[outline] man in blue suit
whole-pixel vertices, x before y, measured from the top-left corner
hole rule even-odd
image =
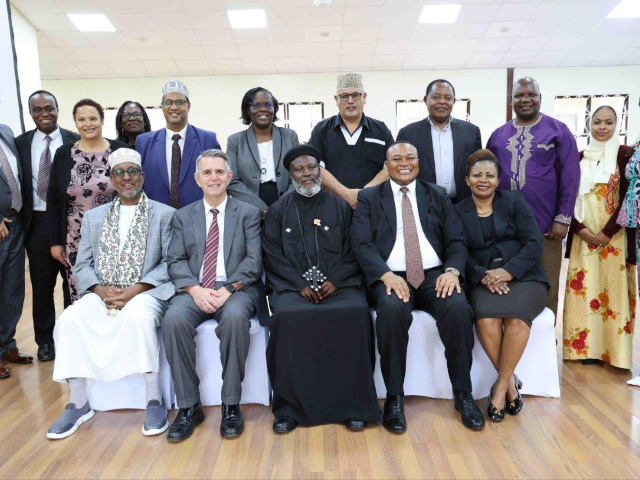
[[[197,157],[205,150],[220,149],[215,133],[192,126],[187,122],[190,109],[189,93],[186,85],[176,79],[164,85],[161,105],[166,122],[166,128],[140,135],[136,139],[136,150],[142,155],[142,168],[145,174],[144,190],[149,198],[177,209],[192,203],[202,198],[202,190],[198,188],[194,178]]]

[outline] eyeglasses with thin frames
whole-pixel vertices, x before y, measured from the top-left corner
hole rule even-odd
[[[178,99],[180,100],[173,100],[167,99],[162,102],[162,106],[170,108],[171,107],[175,104],[177,107],[181,108],[186,106],[189,102],[186,100]]]

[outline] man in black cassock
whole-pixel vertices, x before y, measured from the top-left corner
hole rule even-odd
[[[273,394],[274,432],[287,434],[300,424],[308,426],[342,421],[349,430],[362,431],[369,422],[379,422],[380,416],[373,377],[374,357],[374,339],[368,304],[362,289],[362,273],[351,251],[349,228],[351,211],[347,202],[321,188],[320,162],[322,154],[312,145],[301,145],[290,150],[282,163],[289,171],[295,190],[272,204],[265,219],[262,241],[269,299],[272,311],[267,359]]]

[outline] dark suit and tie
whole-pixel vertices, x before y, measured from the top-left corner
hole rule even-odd
[[[470,373],[474,341],[473,326],[473,313],[464,293],[458,293],[455,287],[461,281],[467,260],[464,230],[446,191],[441,187],[417,179],[418,165],[416,150],[404,144],[396,144],[388,149],[386,163],[391,179],[379,185],[361,190],[358,195],[358,204],[352,219],[351,231],[353,251],[366,277],[370,295],[376,311],[376,330],[381,368],[387,391],[383,425],[394,434],[406,431],[403,402],[407,347],[414,308],[424,310],[434,317],[445,351],[449,375],[454,391],[456,409],[461,410],[463,423],[469,428],[478,429],[484,426],[482,414],[472,400]],[[390,286],[399,283],[407,287],[409,295],[405,302],[400,297],[404,287],[397,289]],[[446,281],[448,295],[437,294],[436,286]]]
[[[0,353],[3,359],[8,361],[19,360],[16,342],[14,338],[17,324],[21,316],[25,293],[24,268],[25,264],[23,216],[22,212],[23,204],[20,185],[23,174],[18,152],[15,144],[12,130],[6,125],[0,123],[0,221],[4,223],[0,237]],[[0,360],[0,378],[9,378],[9,371]],[[30,356],[17,363],[27,363],[32,360]]]
[[[448,156],[446,148],[440,150],[440,145],[434,145],[432,131],[432,125],[428,117],[420,121],[412,123],[404,127],[398,132],[397,141],[407,141],[415,146],[418,152],[420,171],[418,179],[445,187],[444,180],[438,178],[438,172],[447,172],[449,167],[453,169],[455,196],[451,196],[452,200],[459,201],[472,195],[465,181],[466,173],[466,162],[469,156],[477,150],[482,148],[481,135],[479,128],[475,125],[458,119],[452,118],[447,128],[450,128],[453,141],[453,157]],[[453,166],[449,165],[444,168],[437,164],[437,160],[441,162],[453,162]],[[436,132],[437,138],[441,135],[446,138],[446,132]],[[442,138],[443,146],[447,144],[445,138]],[[436,153],[435,148],[439,149]]]
[[[58,274],[62,276],[65,308],[70,304],[69,290],[64,266],[52,257],[50,251],[49,228],[46,211],[46,198],[53,157],[58,146],[79,140],[79,134],[59,128],[48,135],[35,129],[21,135],[15,140],[21,159],[23,174],[21,183],[23,199],[23,213],[26,249],[28,256],[33,298],[33,317],[35,340],[39,347],[53,344],[53,332],[56,318],[54,300],[54,291]]]
[[[260,278],[262,270],[262,257],[260,235],[261,212],[253,206],[227,196],[214,210],[204,198],[174,213],[172,238],[168,250],[168,266],[169,274],[178,293],[172,298],[162,324],[165,346],[175,385],[178,406],[188,419],[201,411],[198,375],[196,369],[196,328],[203,322],[212,318],[218,322],[216,333],[220,340],[220,357],[223,368],[222,400],[223,404],[223,425],[220,430],[223,436],[238,436],[243,430],[236,421],[231,429],[225,430],[225,413],[230,405],[237,409],[236,420],[241,419],[237,406],[240,402],[246,359],[248,354],[250,321],[257,311],[262,323],[268,320],[264,286]],[[182,291],[194,286],[215,290],[224,289],[241,283],[242,289],[234,292],[215,313],[208,313],[199,308],[190,292]],[[178,427],[174,436],[172,424],[169,434],[169,440],[178,441],[190,436]]]

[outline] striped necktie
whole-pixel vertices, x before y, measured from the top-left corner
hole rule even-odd
[[[18,185],[17,180],[9,163],[8,159],[2,146],[0,146],[0,166],[8,182],[11,193],[11,200],[12,198],[11,208],[15,209],[18,213],[22,207],[22,199],[20,190]]]
[[[41,155],[40,159],[37,186],[37,196],[46,202],[50,174],[52,161],[51,157],[50,144],[52,140],[50,136],[46,135],[45,137],[46,145]]]
[[[219,241],[219,229],[217,219],[217,214],[220,212],[216,209],[210,209],[214,217],[207,236],[205,250],[203,265],[203,273],[201,283],[201,287],[215,289],[215,284],[217,269],[217,264]]]

